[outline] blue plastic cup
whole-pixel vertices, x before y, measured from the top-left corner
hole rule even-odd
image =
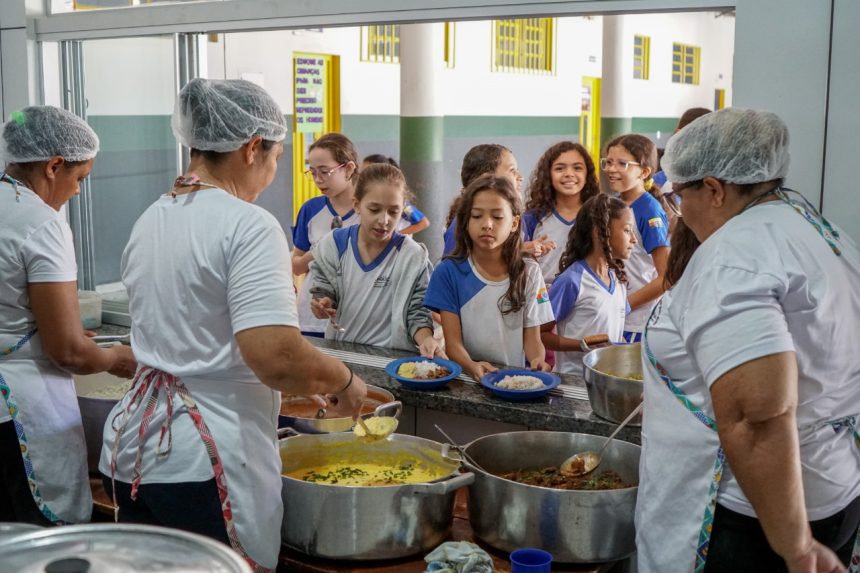
[[[510,555],[511,569],[511,573],[550,573],[551,569],[552,555],[548,552],[540,549],[526,548],[514,550]]]

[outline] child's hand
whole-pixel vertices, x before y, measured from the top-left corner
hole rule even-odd
[[[419,346],[419,352],[422,357],[429,358],[438,357],[446,359],[448,358],[443,349],[443,348],[433,336],[426,336]]]
[[[524,253],[533,255],[534,257],[538,258],[546,254],[555,249],[557,245],[555,241],[549,239],[548,235],[543,235],[532,241],[523,243],[522,249]]]
[[[310,303],[311,310],[314,316],[319,319],[329,319],[335,316],[336,310],[333,306],[333,302],[329,297],[325,297],[318,299],[312,299]]]
[[[530,361],[530,366],[531,370],[539,371],[544,372],[551,372],[552,368],[544,359],[535,359],[534,361]]]
[[[489,363],[484,361],[477,362],[473,362],[467,369],[467,371],[477,382],[485,375],[491,372],[496,372],[498,369]]]

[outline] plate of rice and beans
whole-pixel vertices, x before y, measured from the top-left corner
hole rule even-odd
[[[443,388],[449,381],[462,374],[462,367],[453,361],[437,358],[430,359],[419,356],[414,356],[397,359],[389,363],[385,368],[387,374],[398,381],[407,388],[418,390],[433,390]]]
[[[554,374],[523,369],[507,369],[486,374],[480,381],[482,385],[489,389],[497,396],[504,399],[515,401],[522,401],[529,400],[544,396],[553,388],[557,387],[560,383],[559,377]]]

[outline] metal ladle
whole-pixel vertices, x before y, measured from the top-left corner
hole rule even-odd
[[[396,430],[399,424],[399,419],[392,417],[385,417],[373,416],[367,419],[376,431],[371,431],[371,429],[360,415],[357,419],[358,424],[354,426],[353,431],[356,436],[364,438],[369,441],[376,441],[386,438]]]
[[[608,445],[623,428],[637,415],[641,412],[645,402],[641,402],[619,425],[606,440],[598,452],[591,451],[587,451],[576,454],[566,459],[559,467],[559,472],[564,475],[572,477],[585,475],[592,472],[598,467],[602,460],[602,454]]]

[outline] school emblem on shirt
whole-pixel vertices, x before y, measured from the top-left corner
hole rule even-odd
[[[549,302],[549,297],[548,292],[545,286],[539,289],[537,293],[536,299],[538,304]]]
[[[375,280],[373,284],[373,288],[383,288],[389,286],[390,282],[390,276],[379,275]]]
[[[655,228],[659,228],[663,227],[663,222],[661,218],[659,217],[656,217],[649,219],[648,222],[649,227]]]

